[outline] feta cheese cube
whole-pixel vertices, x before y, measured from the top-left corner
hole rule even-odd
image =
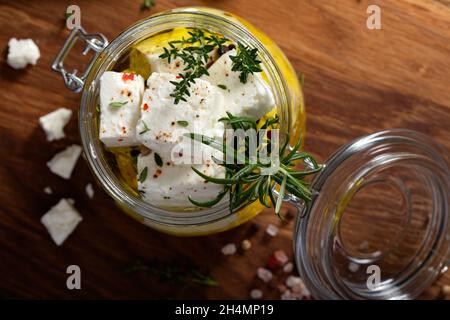
[[[190,165],[175,165],[161,156],[163,164],[161,167],[156,164],[154,151],[145,155],[139,154],[137,164],[138,172],[138,189],[145,201],[156,206],[165,207],[178,207],[182,208],[191,207],[196,207],[189,201],[188,196],[192,196],[193,199],[199,201],[205,201],[214,199],[224,188],[220,185],[207,182],[196,173],[192,169]],[[225,172],[223,167],[207,160],[205,164],[201,165],[195,165],[196,169],[209,176],[224,178]]]
[[[68,147],[64,150],[56,154],[47,164],[51,172],[56,174],[65,179],[70,179],[73,170],[76,164],[81,153],[82,148],[77,145],[73,145]]]
[[[82,220],[81,215],[77,211],[67,200],[63,198],[45,214],[41,217],[41,223],[45,226],[56,245],[60,246],[75,229]]]
[[[72,110],[65,108],[60,108],[46,115],[39,118],[39,123],[42,128],[46,134],[47,138],[47,141],[51,141],[60,139],[66,137],[63,130],[65,126],[69,121],[72,115]]]
[[[123,73],[108,71],[102,75],[100,82],[100,131],[99,136],[101,141],[108,147],[120,147],[135,146],[139,143],[136,138],[136,124],[140,115],[140,109],[141,99],[144,89],[144,80],[141,76],[130,73]]]
[[[8,43],[8,47],[7,64],[11,67],[15,69],[23,69],[29,64],[35,65],[40,57],[40,52],[38,47],[32,39],[21,39],[11,38]]]
[[[223,103],[223,96],[219,89],[204,80],[198,79],[190,86],[190,96],[186,97],[187,102],[181,100],[178,104],[174,104],[174,98],[170,96],[174,89],[174,85],[169,82],[178,80],[174,75],[166,73],[153,73],[147,81],[149,88],[145,90],[141,108],[141,117],[137,125],[138,139],[145,146],[160,153],[164,157],[176,161],[173,155],[179,153],[180,149],[184,150],[183,155],[191,156],[190,139],[183,136],[187,132],[202,134],[212,137],[223,138],[224,132],[224,124],[218,121],[222,113]]]
[[[229,56],[236,56],[236,50],[234,49],[225,53],[216,61],[212,65],[208,70],[209,75],[203,75],[201,79],[209,81],[212,85],[220,86],[224,96],[225,109],[233,114],[237,116],[250,116],[258,119],[275,108],[275,102],[273,94],[270,88],[259,73],[250,74],[245,84],[240,81],[239,77],[240,73],[232,70],[232,61]]]

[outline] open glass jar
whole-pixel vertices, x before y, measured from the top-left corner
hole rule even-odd
[[[442,151],[429,139],[415,132],[404,130],[388,130],[352,142],[338,150],[311,184],[315,195],[311,205],[307,207],[292,195],[285,198],[299,213],[294,238],[297,266],[308,287],[316,298],[333,299],[345,298],[354,299],[415,298],[445,267],[449,251],[449,238],[450,172]],[[226,203],[207,209],[195,211],[175,211],[165,210],[142,201],[137,192],[129,188],[109,164],[105,151],[98,137],[98,122],[96,108],[98,101],[100,76],[106,71],[111,70],[126,57],[133,45],[152,36],[179,27],[196,27],[219,33],[232,40],[257,49],[269,84],[274,94],[280,121],[280,133],[289,134],[295,142],[305,133],[305,115],[302,91],[294,69],[274,42],[246,21],[229,13],[206,8],[182,8],[161,13],[138,22],[127,29],[109,44],[101,34],[88,34],[81,28],[73,30],[53,65],[53,69],[62,73],[68,89],[82,93],[79,118],[79,126],[83,147],[88,163],[99,183],[123,210],[133,217],[152,228],[175,235],[189,236],[209,234],[226,230],[245,222],[261,212],[262,205],[255,203],[231,214]],[[86,48],[95,51],[96,55],[83,75],[67,72],[63,62],[72,46],[79,39],[86,41]]]

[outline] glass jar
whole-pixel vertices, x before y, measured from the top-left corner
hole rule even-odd
[[[450,193],[450,172],[444,151],[430,139],[414,131],[394,129],[381,132],[358,139],[341,148],[327,161],[324,170],[312,181],[313,201],[306,208],[301,200],[287,194],[285,201],[298,211],[294,240],[296,263],[302,277],[314,297],[321,299],[403,299],[415,297],[445,270],[449,253],[450,222],[449,217]],[[81,28],[73,30],[53,65],[53,69],[61,72],[68,88],[82,93],[79,118],[79,126],[83,147],[88,163],[99,183],[121,208],[131,216],[152,228],[175,235],[188,236],[209,234],[230,229],[252,218],[262,210],[262,205],[255,203],[234,214],[229,213],[227,204],[203,210],[182,212],[167,211],[143,202],[133,189],[124,184],[110,167],[98,137],[96,105],[98,100],[98,81],[103,72],[112,68],[134,44],[153,35],[177,27],[197,27],[220,33],[232,40],[258,49],[267,79],[274,93],[280,122],[281,133],[289,133],[294,141],[304,134],[305,115],[302,91],[294,70],[286,58],[273,41],[246,21],[229,13],[206,8],[182,8],[161,13],[138,22],[126,30],[110,43],[100,34],[88,34]],[[73,44],[80,38],[86,42],[86,47],[97,53],[82,76],[65,71],[63,62]]]
[[[99,183],[124,211],[141,222],[155,229],[175,235],[190,236],[210,234],[230,229],[247,221],[262,211],[263,206],[258,203],[254,203],[234,213],[230,213],[227,204],[218,205],[213,208],[194,211],[168,211],[144,202],[136,192],[120,179],[108,163],[105,151],[98,137],[98,122],[96,109],[99,92],[99,79],[104,72],[110,70],[128,54],[133,45],[152,36],[177,28],[195,27],[218,33],[233,41],[258,49],[267,82],[273,91],[280,121],[281,141],[286,138],[287,132],[294,142],[305,133],[305,115],[302,91],[296,73],[283,53],[272,40],[245,20],[228,13],[214,9],[200,8],[184,8],[168,11],[154,15],[131,26],[110,43],[100,34],[87,34],[82,28],[74,29],[70,35],[53,65],[54,70],[61,72],[68,88],[74,91],[82,93],[79,115],[79,127],[83,147],[88,163]],[[86,42],[86,47],[93,50],[97,53],[84,74],[79,76],[64,69],[64,59],[76,41],[80,38]]]

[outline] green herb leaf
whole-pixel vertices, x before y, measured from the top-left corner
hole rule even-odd
[[[311,201],[312,195],[308,182],[301,180],[306,176],[313,175],[323,169],[308,152],[299,152],[301,144],[300,139],[292,149],[287,148],[288,138],[279,151],[280,164],[277,172],[271,175],[261,175],[261,169],[270,166],[270,162],[266,161],[272,157],[270,148],[266,147],[267,140],[263,141],[256,141],[258,148],[267,148],[267,159],[258,158],[254,164],[245,155],[249,152],[250,140],[245,140],[245,149],[238,153],[234,147],[223,141],[221,142],[213,138],[193,133],[184,135],[225,153],[224,157],[233,156],[234,163],[219,163],[227,169],[225,178],[210,177],[193,167],[192,170],[208,182],[224,185],[224,189],[217,197],[208,201],[200,202],[189,197],[190,202],[201,207],[209,207],[216,204],[228,193],[230,198],[230,211],[235,212],[242,207],[257,201],[268,207],[270,202],[275,208],[275,213],[281,218],[280,212],[281,206],[287,192],[303,200],[307,203]],[[237,117],[227,112],[227,116],[219,120],[231,125],[234,130],[251,126],[256,129],[256,119],[245,117]],[[258,137],[260,129],[273,129],[278,125],[279,119],[275,116],[267,120],[256,133]],[[276,184],[280,185],[277,199],[275,199],[274,190]],[[296,161],[303,161],[303,168],[296,169]]]
[[[146,166],[141,172],[138,179],[139,181],[139,182],[143,183],[146,179],[148,174],[148,169]]]
[[[225,90],[227,90],[227,87],[226,86],[222,84],[218,84],[217,86],[222,89]]]
[[[177,124],[183,127],[187,127],[189,125],[188,121],[180,120],[176,122],[178,123]]]
[[[155,5],[155,0],[144,0],[141,6],[141,10],[147,10],[151,8]]]
[[[108,105],[110,106],[108,107],[115,108],[117,109],[122,107],[128,103],[127,101],[123,102],[112,102]]]
[[[246,46],[239,42],[238,45],[237,52],[236,56],[229,56],[232,61],[232,71],[236,71],[240,72],[239,78],[242,83],[246,83],[248,79],[248,75],[257,72],[261,72],[263,71],[260,66],[261,62],[257,56],[257,49],[255,48],[252,49]]]
[[[154,154],[154,158],[157,165],[161,167],[163,166],[163,162],[162,159],[159,154],[155,152]]]
[[[139,132],[139,136],[140,135],[144,134],[150,130],[145,122],[142,120],[143,126],[144,124],[144,128],[143,130]]]

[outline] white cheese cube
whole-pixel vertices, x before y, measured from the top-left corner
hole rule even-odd
[[[174,97],[170,96],[173,92],[175,86],[169,81],[179,81],[173,74],[163,73],[153,73],[148,80],[147,84],[149,88],[145,90],[143,100],[141,107],[141,117],[138,123],[137,130],[137,136],[140,142],[149,148],[158,152],[165,157],[175,161],[172,154],[178,154],[180,142],[191,140],[183,136],[186,132],[202,134],[212,137],[223,138],[224,132],[224,127],[223,123],[218,121],[222,112],[223,102],[223,98],[222,94],[218,88],[201,79],[197,79],[190,87],[190,96],[185,97],[187,101],[181,101],[177,104],[174,103]]]
[[[56,154],[47,164],[50,170],[61,177],[66,179],[70,179],[73,170],[76,164],[81,153],[82,148],[77,145],[73,145],[68,147],[64,150]]]
[[[60,108],[46,115],[39,118],[39,123],[42,128],[46,132],[47,140],[50,141],[57,140],[66,137],[63,130],[65,126],[69,121],[72,115],[72,110],[65,108]]]
[[[224,96],[225,110],[230,112],[234,115],[239,116],[250,116],[258,119],[270,111],[275,107],[275,102],[273,94],[270,88],[259,73],[249,74],[248,78],[246,83],[242,83],[239,78],[240,73],[232,70],[232,61],[229,56],[236,56],[236,50],[234,49],[225,53],[216,61],[212,65],[208,70],[209,75],[203,75],[201,78],[217,86],[223,87],[222,91]]]
[[[146,54],[146,58],[150,66],[151,73],[157,72],[158,73],[169,73],[177,75],[184,72],[183,70],[185,67],[183,60],[180,58],[171,59],[170,64],[167,59],[162,59],[158,56],[163,52],[159,53],[153,54]]]
[[[100,129],[99,136],[101,141],[108,147],[121,147],[134,146],[138,144],[136,137],[136,124],[140,115],[140,109],[141,99],[144,89],[144,79],[139,75],[107,71],[102,76],[100,80]]]
[[[156,162],[154,152],[144,155],[139,155],[137,164],[138,172],[138,189],[145,201],[156,206],[165,207],[186,208],[195,207],[188,199],[189,196],[198,201],[206,201],[214,199],[223,189],[222,185],[207,182],[195,172],[192,169],[190,165],[174,165],[173,163],[167,164],[168,160],[162,157],[163,164],[160,168]],[[225,168],[216,164],[211,160],[206,160],[205,164],[201,165],[195,165],[196,169],[209,176],[224,178],[225,174]],[[146,175],[141,173],[146,169]]]
[[[45,226],[54,242],[59,246],[63,243],[70,234],[74,231],[78,224],[82,221],[82,217],[72,205],[65,199],[61,199],[58,203],[49,210],[46,214],[42,216],[41,223]]]
[[[11,67],[15,69],[23,69],[29,64],[35,65],[40,57],[40,52],[38,47],[32,39],[21,39],[11,38],[8,43],[9,48],[7,58],[7,64]]]

